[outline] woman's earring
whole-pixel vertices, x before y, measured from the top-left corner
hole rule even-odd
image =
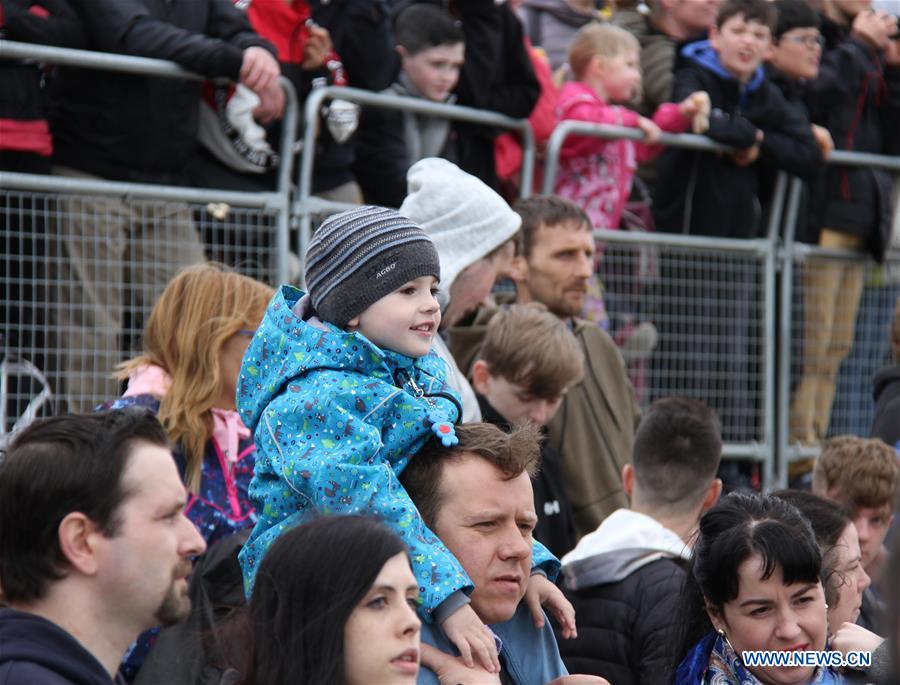
[[[826,602],[825,605],[826,610],[830,609],[829,608],[829,606]]]
[[[728,639],[726,637],[725,631],[723,628],[719,628],[717,631],[718,635],[724,639]]]

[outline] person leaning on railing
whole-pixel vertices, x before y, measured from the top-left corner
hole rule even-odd
[[[66,284],[51,295],[50,310],[68,347],[62,361],[72,410],[86,410],[115,392],[115,384],[107,378],[107,367],[119,354],[119,334],[123,321],[126,262],[134,265],[126,275],[139,304],[148,304],[180,268],[204,260],[204,251],[186,204],[145,202],[86,195],[63,197],[56,227],[61,253],[57,281]],[[55,143],[54,174],[88,180],[104,179],[148,183],[184,185],[184,169],[196,142],[201,85],[198,81],[65,67],[57,69],[50,86],[50,121]],[[273,55],[274,48],[252,30],[245,15],[226,0],[69,0],[86,27],[87,49],[171,60],[190,71],[209,78],[226,78],[241,83],[265,99],[278,84],[279,66]]]
[[[883,154],[900,154],[900,44],[896,17],[862,8],[864,3],[828,0],[821,24],[826,45],[818,77],[807,82],[807,94],[812,120],[828,129],[838,150]],[[791,439],[806,444],[816,444],[827,438],[838,369],[853,345],[855,323],[864,285],[865,267],[859,260],[820,260],[808,262],[804,275],[805,340],[802,377],[793,398],[791,410]],[[867,251],[877,261],[882,262],[890,239],[891,217],[891,179],[887,170],[829,165],[822,173],[811,200],[810,226],[818,231],[817,241],[821,247]]]

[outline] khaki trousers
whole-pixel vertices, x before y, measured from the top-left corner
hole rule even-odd
[[[824,440],[827,435],[836,388],[836,379],[840,365],[852,348],[856,319],[864,284],[865,268],[862,263],[838,260],[820,259],[806,263],[803,273],[805,313],[804,320],[804,353],[801,380],[795,392],[791,408],[790,427],[790,440],[814,445]],[[863,237],[823,228],[819,243],[821,247],[836,249],[859,249],[864,243]]]
[[[58,366],[63,375],[69,411],[88,412],[99,403],[118,396],[118,382],[112,377],[116,364],[122,360],[121,338],[125,309],[129,304],[148,310],[172,277],[183,267],[204,261],[204,250],[193,223],[189,206],[179,202],[136,201],[124,197],[80,196],[61,196],[57,223],[58,257],[52,311],[61,357]],[[98,178],[66,167],[54,167],[54,174],[85,179]]]

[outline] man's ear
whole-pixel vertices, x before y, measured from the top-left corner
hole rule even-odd
[[[622,478],[623,488],[625,492],[630,499],[633,498],[634,482],[634,472],[632,464],[625,464],[622,468]]]
[[[715,477],[710,484],[703,501],[701,510],[701,514],[710,509],[718,500],[721,494],[723,485],[721,479]]]
[[[396,45],[395,50],[401,59],[401,60],[407,57],[408,53],[404,46],[400,45]]]
[[[58,538],[62,554],[71,566],[84,575],[94,575],[97,571],[99,564],[96,554],[96,548],[97,536],[102,535],[95,524],[85,515],[79,512],[70,512],[60,523],[58,529]]]
[[[488,395],[490,388],[490,368],[487,362],[479,358],[473,365],[471,371],[472,385],[476,392],[484,396]]]
[[[519,283],[527,281],[528,275],[528,266],[527,261],[523,255],[516,255],[513,259],[509,269],[508,275],[510,279],[517,283]]]

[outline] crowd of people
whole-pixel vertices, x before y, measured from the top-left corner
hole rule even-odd
[[[0,161],[4,169],[86,178],[260,189],[272,182],[284,97],[277,77],[288,77],[303,99],[319,82],[350,85],[530,118],[536,133],[568,119],[640,128],[642,142],[572,136],[563,148],[556,193],[514,201],[522,146],[492,129],[409,113],[351,109],[334,102],[323,118],[316,154],[316,193],[357,206],[323,219],[304,250],[304,287],[265,284],[206,260],[188,205],[75,195],[60,200],[57,223],[63,288],[49,297],[68,345],[70,378],[104,380],[72,392],[74,413],[38,419],[15,435],[0,461],[0,685],[372,683],[654,685],[900,683],[900,534],[889,535],[900,497],[897,389],[900,307],[892,336],[896,362],[875,379],[879,413],[871,435],[827,438],[837,370],[849,350],[863,280],[855,263],[814,264],[806,270],[804,364],[790,412],[793,438],[818,450],[807,491],[725,492],[720,472],[724,438],[747,437],[736,422],[744,393],[747,334],[705,335],[740,299],[715,297],[725,286],[748,295],[753,275],[710,263],[689,286],[696,333],[708,346],[685,351],[675,396],[657,397],[643,413],[628,372],[642,307],[630,272],[599,282],[596,228],[619,229],[634,183],[651,182],[656,230],[733,238],[756,238],[777,168],[806,179],[802,238],[821,246],[866,249],[882,260],[888,240],[890,179],[878,171],[825,165],[833,148],[893,155],[900,152],[900,44],[896,17],[854,0],[656,0],[607,12],[580,2],[455,0],[447,4],[285,0],[0,0],[0,28],[8,38],[169,59],[208,78],[228,77],[236,87],[62,68],[43,74],[31,63],[3,61],[0,82],[18,84],[0,104]],[[99,283],[123,283],[138,273],[154,295],[139,354],[98,374],[83,374],[101,348],[118,352],[125,303]],[[657,146],[660,131],[701,133],[732,150],[719,156]],[[661,327],[660,346],[693,344]],[[729,389],[723,402],[702,395],[709,382]],[[160,235],[134,237],[143,223]],[[783,662],[753,660],[768,650]]]

